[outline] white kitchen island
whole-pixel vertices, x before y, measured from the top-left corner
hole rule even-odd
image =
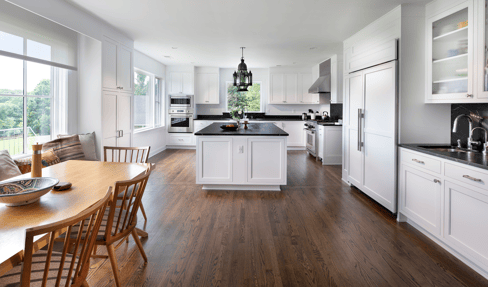
[[[249,129],[240,128],[236,131],[225,131],[220,128],[221,123],[214,123],[199,131],[195,132],[197,161],[196,166],[196,184],[203,184],[203,189],[212,190],[266,190],[279,191],[281,185],[287,185],[287,133],[272,123],[257,123],[249,124]]]

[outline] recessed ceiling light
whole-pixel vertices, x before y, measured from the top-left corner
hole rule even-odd
[[[281,67],[283,65],[276,65],[277,67]]]
[[[317,47],[310,47],[310,51],[311,50],[317,49]]]
[[[172,49],[178,49],[178,47],[172,47]]]
[[[163,57],[170,59],[172,59],[172,57],[168,55],[166,55]]]

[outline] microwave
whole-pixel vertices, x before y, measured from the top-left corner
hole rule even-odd
[[[178,94],[173,94],[175,95],[170,95],[169,109],[177,109],[181,110],[182,109],[192,111],[189,113],[193,113],[194,107],[194,96],[192,95]]]

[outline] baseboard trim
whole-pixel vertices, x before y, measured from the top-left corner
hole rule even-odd
[[[171,145],[167,145],[166,148],[169,149],[196,149],[196,146],[179,146]]]
[[[202,188],[204,190],[241,190],[246,191],[244,190],[255,191],[281,191],[280,185],[224,185],[208,184],[204,184]]]
[[[162,152],[167,149],[167,146],[165,146],[153,152],[149,158],[151,158],[156,155]]]
[[[403,215],[406,219],[406,223],[407,223],[429,238],[448,252],[471,268],[476,272],[488,280],[488,272],[479,266],[464,255],[454,249],[446,244],[441,240],[411,220],[407,216]]]

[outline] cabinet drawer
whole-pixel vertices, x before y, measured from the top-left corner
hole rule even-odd
[[[439,174],[441,173],[441,161],[415,153],[408,152],[403,150],[402,153],[402,161],[406,163],[411,164],[417,167],[420,167]]]
[[[191,145],[192,143],[192,136],[191,134],[185,135],[176,135],[170,134],[169,139],[169,144],[172,145]]]
[[[454,179],[467,184],[483,189],[488,190],[488,172],[483,172],[472,169],[459,166],[447,163],[445,165],[445,176],[449,179]]]

